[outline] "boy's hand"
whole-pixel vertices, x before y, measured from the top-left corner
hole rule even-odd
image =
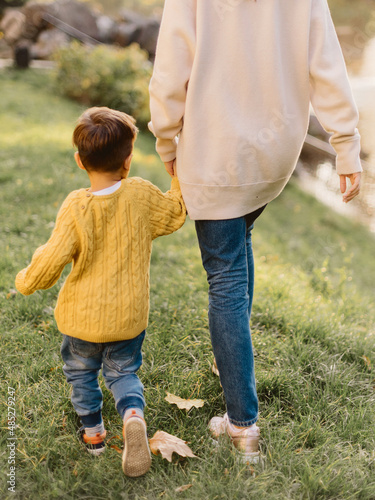
[[[175,167],[176,159],[173,160],[168,162],[166,162],[164,163],[166,170],[171,177],[174,177],[175,175]]]
[[[343,202],[347,203],[353,199],[359,194],[361,185],[361,172],[356,173],[340,175],[340,188],[343,195]],[[349,179],[352,185],[347,192],[346,178],[350,178]]]

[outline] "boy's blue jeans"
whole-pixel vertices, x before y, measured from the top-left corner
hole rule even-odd
[[[106,386],[113,394],[117,410],[122,418],[127,408],[134,407],[144,409],[145,403],[143,392],[143,385],[136,374],[142,363],[142,346],[145,335],[145,330],[139,335],[132,339],[123,341],[103,343],[94,343],[68,336],[63,334],[63,342],[61,348],[61,353],[64,363],[63,369],[68,383],[72,384],[72,392],[71,401],[76,412],[81,418],[83,425],[88,426],[94,426],[102,422],[101,413],[103,402],[102,392],[99,386],[98,377],[101,367]]]
[[[227,407],[227,411],[230,422],[239,426],[249,426],[256,422],[258,417],[258,404],[254,368],[254,360],[249,321],[251,312],[254,286],[254,264],[251,237],[254,218],[242,217],[228,220],[204,220],[196,221],[196,229],[204,267],[206,271],[209,285],[209,327],[214,355],[216,359]]]

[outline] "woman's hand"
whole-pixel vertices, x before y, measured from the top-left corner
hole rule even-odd
[[[343,200],[346,204],[353,199],[359,194],[361,185],[361,173],[360,172],[356,173],[343,175],[340,175],[340,188],[343,195]],[[350,178],[349,179],[352,185],[348,191],[347,189],[346,178]]]
[[[168,162],[166,162],[164,163],[166,170],[171,177],[174,177],[175,175],[175,167],[176,159],[173,160]]]

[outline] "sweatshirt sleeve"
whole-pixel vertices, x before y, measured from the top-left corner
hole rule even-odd
[[[343,56],[328,6],[327,0],[312,0],[309,58],[310,70],[310,99],[317,117],[326,131],[332,134],[330,142],[337,154],[336,167],[338,174],[349,174],[362,171],[360,159],[360,136],[357,128],[359,117],[350,86]]]
[[[67,198],[60,209],[56,221],[55,227],[48,242],[36,250],[28,267],[19,272],[16,277],[15,284],[18,291],[24,295],[30,295],[39,289],[47,289],[53,286],[58,280],[65,266],[72,260],[78,245],[78,237],[75,226],[74,220],[69,208],[69,198]]]
[[[176,137],[182,129],[185,106],[187,88],[191,73],[195,51],[196,33],[196,17],[195,0],[166,0],[159,35],[153,74],[150,84],[150,98],[151,120],[149,127],[151,131],[157,138],[156,149],[164,163],[176,158],[177,141]]]

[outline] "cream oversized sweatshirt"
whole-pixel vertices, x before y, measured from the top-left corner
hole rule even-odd
[[[235,218],[251,212],[271,201],[283,190],[295,167],[307,132],[310,101],[321,124],[332,134],[331,143],[337,154],[337,174],[348,174],[361,171],[360,158],[360,138],[357,128],[358,112],[353,99],[342,54],[326,0],[185,0],[166,0],[157,49],[154,71],[150,85],[151,129],[157,138],[157,150],[164,162],[177,158],[177,171],[188,213],[193,220]]]

